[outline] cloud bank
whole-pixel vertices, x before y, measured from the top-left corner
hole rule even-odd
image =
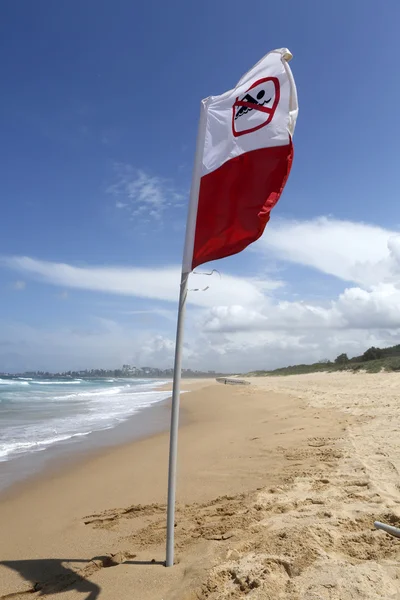
[[[309,269],[315,285],[317,285],[319,273],[330,276],[340,283],[341,291],[334,297],[324,296],[322,283],[320,297],[316,302],[306,297],[289,301],[290,293],[296,291],[291,282],[281,280],[285,271],[279,271],[280,279],[261,276],[251,278],[237,275],[193,275],[189,285],[190,289],[210,287],[207,292],[190,292],[184,363],[192,368],[240,372],[335,357],[338,353],[358,354],[371,345],[388,345],[400,342],[400,236],[394,230],[326,217],[305,221],[271,221],[263,238],[250,251],[261,272],[267,272],[272,260]],[[57,368],[75,361],[80,366],[120,365],[123,361],[137,364],[173,365],[174,323],[170,312],[175,310],[178,296],[180,266],[168,266],[164,268],[79,266],[26,257],[2,257],[1,265],[20,275],[24,280],[30,279],[67,290],[85,290],[93,293],[106,293],[114,296],[128,296],[149,301],[148,311],[163,319],[166,324],[162,331],[142,330],[138,334],[133,325],[122,325],[116,316],[100,325],[98,320],[92,331],[65,328],[56,332],[33,330],[22,323],[4,324],[0,338],[0,356],[5,364],[8,360],[25,364],[28,358],[42,353],[41,360],[48,357]],[[133,320],[143,313],[143,309],[130,311]],[[43,348],[52,348],[45,358]]]

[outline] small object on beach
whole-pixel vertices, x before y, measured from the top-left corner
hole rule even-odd
[[[391,535],[395,537],[400,538],[400,529],[396,527],[388,525],[378,521],[374,521],[374,528],[382,530]]]
[[[245,380],[234,378],[216,378],[216,381],[219,383],[234,385],[250,385],[250,382]]]

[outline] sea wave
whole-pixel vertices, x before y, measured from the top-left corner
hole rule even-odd
[[[4,462],[9,456],[27,452],[31,452],[44,450],[53,444],[62,442],[70,439],[90,435],[91,431],[81,432],[62,435],[50,437],[39,441],[17,442],[12,442],[0,444],[0,462]]]
[[[130,388],[129,384],[128,386],[122,386],[106,388],[101,390],[90,391],[80,392],[73,393],[60,396],[54,396],[53,399],[56,400],[64,400],[84,398],[97,397],[104,397],[111,396],[119,394],[122,390]]]
[[[0,385],[10,385],[25,386],[29,386],[29,382],[27,381],[11,380],[5,380],[0,378]]]
[[[0,391],[0,461],[12,460],[16,457],[46,449],[63,442],[95,432],[113,428],[130,418],[138,412],[166,399],[171,394],[157,389],[163,382],[144,380],[121,379],[117,378],[112,381],[103,380],[63,381],[34,381],[0,380],[0,384],[6,382]],[[72,384],[79,387],[74,389],[66,387]],[[59,383],[58,390],[50,386]]]
[[[32,379],[31,384],[36,385],[80,385],[82,382],[82,380],[78,380],[52,381],[43,381],[33,380]]]
[[[4,379],[0,378],[0,385],[16,385],[21,386],[42,385],[40,386],[46,385],[50,386],[55,385],[78,385],[82,384],[82,380],[67,380],[63,381],[55,380],[45,381],[39,380],[35,380],[32,378],[24,378],[20,377],[15,379]]]

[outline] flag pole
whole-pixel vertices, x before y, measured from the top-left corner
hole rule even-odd
[[[174,563],[174,538],[176,481],[178,438],[180,394],[184,324],[189,275],[192,270],[192,262],[198,202],[206,127],[206,112],[207,100],[202,100],[198,130],[194,163],[191,186],[188,212],[179,299],[177,324],[174,367],[170,433],[168,483],[167,518],[166,567],[171,567]]]
[[[182,273],[180,289],[175,354],[171,416],[169,459],[168,484],[167,519],[167,536],[166,559],[166,566],[171,567],[174,563],[174,537],[175,515],[176,477],[179,416],[180,390],[181,373],[184,321],[189,273]]]

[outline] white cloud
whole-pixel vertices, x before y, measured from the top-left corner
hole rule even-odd
[[[91,267],[79,267],[63,263],[56,263],[48,261],[42,261],[27,257],[3,257],[0,262],[4,266],[23,273],[41,281],[66,288],[76,288],[86,290],[146,298],[163,301],[177,302],[179,289],[180,275],[180,267],[151,268]],[[210,286],[206,292],[197,292],[189,291],[188,302],[195,305],[203,307],[235,303],[248,306],[259,304],[264,301],[264,290],[268,289],[272,290],[280,287],[283,282],[263,279],[248,279],[227,275],[220,277],[216,274],[211,277],[203,274],[192,274],[188,288],[203,289]]]
[[[237,305],[212,307],[205,315],[203,324],[204,330],[212,332],[277,331],[287,332],[292,331],[308,332],[312,330],[336,330],[345,329],[349,330],[360,329],[368,330],[379,329],[395,329],[400,328],[400,290],[392,284],[381,284],[368,291],[357,287],[348,288],[335,300],[330,301],[323,305],[300,302],[273,301],[267,298],[261,310]]]
[[[106,192],[115,198],[116,208],[126,210],[137,220],[153,220],[160,221],[164,212],[168,207],[173,206],[177,207],[184,197],[173,185],[169,180],[157,176],[153,176],[140,169],[136,169],[129,165],[123,164],[116,165],[116,180],[112,185],[107,188]]]
[[[279,259],[311,267],[346,281],[352,281],[367,286],[399,278],[399,271],[396,256],[400,256],[399,245],[398,232],[373,225],[339,220],[326,217],[321,217],[308,221],[271,220],[264,235],[254,248]]]
[[[17,370],[40,369],[62,370],[88,368],[117,368],[126,362],[142,364],[156,364],[153,360],[161,361],[165,367],[170,366],[171,355],[166,353],[163,359],[159,351],[157,355],[157,344],[153,345],[154,357],[151,352],[153,332],[140,332],[110,319],[100,319],[91,317],[87,319],[86,327],[35,328],[23,323],[3,322],[0,327],[0,359],[4,370],[10,369]]]
[[[286,306],[280,317],[276,317],[271,306],[271,315],[276,321],[281,318],[280,328],[276,328],[274,322],[267,327],[264,314],[242,308],[228,311],[215,308],[207,315],[220,320],[225,327],[199,327],[199,311],[189,310],[185,330],[184,367],[227,372],[244,372],[257,369],[273,368],[290,364],[313,362],[325,358],[333,358],[344,351],[353,356],[361,353],[371,345],[382,346],[400,343],[400,321],[398,311],[393,313],[389,320],[377,322],[376,307],[381,301],[382,289],[366,302],[362,297],[362,306],[352,306],[353,296],[360,292],[357,288],[352,288],[336,301],[337,306],[341,304],[342,313],[336,318],[349,319],[349,327],[334,321],[332,307],[324,310],[320,307],[313,313],[298,305]],[[0,324],[0,360],[4,369],[43,369],[60,370],[76,368],[108,367],[115,368],[127,362],[139,366],[157,366],[165,368],[173,366],[174,344],[174,325],[170,324],[167,331],[139,330],[125,318],[122,324],[112,319],[97,319],[87,317],[85,326],[81,325],[47,329],[6,322]],[[385,312],[385,306],[383,302],[379,308],[381,320]],[[394,297],[390,299],[394,312],[396,302]],[[349,301],[350,307],[344,306]]]
[[[120,368],[125,362],[137,366],[157,366],[161,368],[169,368],[173,365],[175,344],[174,336],[156,333],[150,330],[140,331],[125,322],[121,324],[114,320],[95,317],[89,317],[85,327],[36,328],[20,322],[0,321],[0,361],[4,370],[48,370],[57,371],[87,368]],[[185,343],[183,353],[185,365],[198,369],[199,360],[198,349],[194,349],[194,344]]]
[[[153,335],[148,338],[142,345],[140,349],[136,354],[134,359],[136,363],[142,366],[148,366],[161,365],[161,368],[170,368],[173,366],[175,350],[175,339],[161,335]],[[183,360],[187,366],[189,363],[194,369],[193,365],[198,364],[199,358],[194,349],[187,342],[183,347]]]
[[[156,366],[167,368],[173,366],[174,344],[174,335],[149,331],[139,332],[133,328],[109,319],[98,319],[88,318],[86,327],[65,327],[57,329],[36,328],[20,323],[0,322],[0,359],[4,369],[17,369],[21,370],[38,369],[64,370],[86,368],[116,368],[126,363],[142,366]],[[400,335],[399,331],[337,330],[314,329],[304,332],[292,330],[282,331],[263,331],[222,333],[194,332],[188,322],[184,351],[183,367],[188,368],[229,372],[245,372],[250,370],[272,368],[289,364],[312,362],[326,357],[331,358],[342,352],[347,352],[351,355],[359,354],[371,345],[380,346],[398,342]]]
[[[21,291],[25,290],[26,286],[26,282],[21,280],[16,280],[18,281],[13,282],[11,286],[15,291]]]
[[[260,369],[270,369],[294,364],[315,362],[325,358],[333,359],[342,352],[346,352],[351,356],[360,354],[372,345],[380,347],[400,342],[400,329],[391,331],[383,330],[343,330],[312,329],[307,331],[254,331],[249,336],[249,332],[236,332],[221,334],[216,333],[202,338],[195,341],[194,346],[202,350],[197,353],[198,361],[202,366],[222,371],[243,372]]]
[[[345,327],[368,329],[388,329],[400,327],[400,290],[392,284],[381,284],[368,291],[358,288],[353,288],[347,289],[339,297],[335,305],[338,312],[340,312],[343,318]]]
[[[311,328],[325,328],[342,327],[345,323],[336,309],[310,305],[300,302],[280,302],[276,303],[266,302],[262,310],[260,311],[237,305],[231,306],[216,306],[209,310],[205,318],[204,329],[208,331],[234,332],[243,331],[274,331],[307,330]]]
[[[339,353],[360,354],[370,345],[383,346],[400,342],[400,238],[394,231],[370,225],[326,218],[303,222],[273,221],[268,227],[264,238],[255,246],[261,271],[269,268],[271,257],[310,267],[344,281],[354,282],[334,298],[324,298],[319,301],[285,301],[279,295],[284,282],[262,277],[248,278],[230,275],[192,275],[189,289],[202,289],[210,285],[208,292],[189,292],[188,300],[191,305],[186,324],[185,367],[240,372],[335,357]],[[124,324],[109,320],[98,321],[85,330],[64,329],[56,332],[21,330],[11,332],[3,326],[0,342],[0,357],[6,365],[8,356],[17,356],[10,347],[14,344],[21,356],[33,357],[57,368],[64,368],[74,360],[74,366],[117,365],[128,362],[144,365],[172,366],[174,346],[174,326],[181,268],[174,266],[161,268],[78,266],[23,257],[4,257],[0,264],[20,273],[25,280],[30,278],[67,289],[73,288],[152,300],[153,305],[124,313]],[[143,331],[146,321],[150,326],[152,314],[165,317],[165,332]],[[135,319],[126,327],[128,312],[133,316],[143,315],[140,332],[134,329]],[[159,306],[158,301],[173,303],[168,306]]]

